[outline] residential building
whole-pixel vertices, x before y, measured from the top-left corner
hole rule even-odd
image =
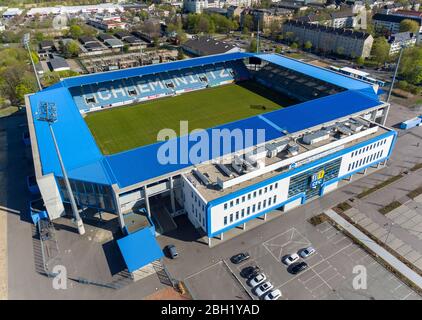
[[[314,24],[293,20],[289,20],[283,24],[283,32],[285,36],[290,33],[292,39],[302,45],[308,41],[312,43],[312,48],[324,52],[341,54],[352,58],[361,57],[365,58],[369,57],[374,39],[370,34],[363,32]]]
[[[417,22],[420,28],[418,33],[422,33],[422,17],[418,17],[414,16],[412,17],[393,14],[381,14],[377,13],[372,18],[374,25],[375,29],[380,32],[384,31],[390,34],[394,34],[400,32],[400,24],[403,20],[408,19]]]
[[[390,50],[389,55],[394,55],[398,53],[402,47],[410,47],[415,46],[416,42],[417,42],[417,38],[415,34],[410,32],[400,32],[402,33],[398,33],[391,35],[388,39],[388,41],[390,45]]]

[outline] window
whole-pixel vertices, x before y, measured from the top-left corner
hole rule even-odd
[[[279,188],[278,187],[278,183],[275,183],[275,189]]]
[[[262,195],[262,189],[259,190],[259,195]]]
[[[251,214],[250,213],[250,207],[247,207],[247,215]]]
[[[264,200],[263,201],[263,208],[267,207],[266,206],[266,202],[267,203],[266,199]]]
[[[271,204],[272,199],[270,197],[268,200],[268,206],[272,205]]]
[[[273,189],[273,185],[270,185],[270,191],[274,190]]]
[[[256,205],[254,204],[252,207],[252,212],[255,213],[256,209]]]
[[[267,189],[269,188],[265,187],[264,192],[265,193],[267,193]]]
[[[224,206],[224,210],[227,210],[227,203],[225,203]]]
[[[233,201],[230,201],[230,207],[233,207]]]
[[[249,195],[247,196],[249,201],[251,198],[251,194],[247,194]]]
[[[257,195],[256,191],[254,191],[253,196],[255,199],[256,197],[256,193]]]
[[[236,201],[236,205],[240,204],[239,203],[239,198],[237,198]]]
[[[245,202],[245,196],[242,196],[242,202]]]
[[[261,208],[261,202],[258,202],[258,212]]]
[[[277,196],[275,195],[274,194],[273,201],[275,204],[276,202]]]
[[[246,209],[242,209],[241,212],[241,217],[244,218],[245,210]]]
[[[86,103],[90,104],[88,103],[96,103],[96,100],[94,96],[89,96],[91,97],[87,97],[85,98],[86,102]]]
[[[233,221],[233,214],[230,214],[230,223],[234,222]]]
[[[236,214],[236,220],[240,219],[239,218],[239,211],[237,211]]]
[[[349,164],[348,166],[348,170],[349,172],[351,168],[351,164]]]

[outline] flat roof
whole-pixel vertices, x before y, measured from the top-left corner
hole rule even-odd
[[[94,139],[76,105],[67,87],[79,86],[92,83],[121,79],[136,76],[180,69],[227,61],[242,59],[256,55],[248,53],[232,53],[184,60],[141,67],[68,78],[50,87],[29,96],[43,174],[53,173],[57,176],[62,176],[50,132],[46,123],[36,120],[36,114],[39,103],[43,101],[54,101],[57,107],[58,121],[52,125],[70,178],[80,180],[111,185],[115,183],[122,189],[138,183],[190,167],[196,164],[191,162],[185,163],[161,165],[157,159],[157,151],[164,142],[156,143],[108,156],[102,155]],[[349,90],[253,117],[222,125],[216,128],[237,129],[244,130],[252,128],[266,130],[266,142],[284,136],[279,127],[290,133],[296,132],[383,104],[381,103],[372,86],[367,83],[344,76],[328,70],[276,55],[257,55],[262,59],[334,84],[344,87]],[[233,144],[232,151],[238,151]],[[195,143],[188,143],[190,148]],[[209,160],[214,157],[208,155]],[[186,139],[181,137],[176,140]]]
[[[236,191],[240,190],[257,183],[291,170],[292,169],[285,168],[282,170],[276,170],[266,173],[264,173],[256,177],[234,185],[234,186],[223,189],[213,187],[211,184],[207,186],[200,183],[200,182],[191,171],[187,176],[191,181],[194,180],[198,182],[194,185],[199,192],[208,202]],[[196,168],[202,173],[205,173],[212,183],[216,183],[217,177],[223,181],[228,181],[233,179],[222,174],[215,164],[205,164]],[[301,141],[301,139],[297,139],[295,143],[299,146],[298,155],[315,149],[328,144],[341,140],[330,135],[330,138],[311,145],[306,144]],[[355,139],[342,145],[345,148],[358,144],[371,138],[378,137],[390,131],[379,126],[378,125],[378,130],[363,137]],[[281,151],[277,156],[270,158],[265,157],[264,159],[266,166],[275,164],[280,161],[296,157],[289,154],[285,151]],[[242,176],[244,174],[238,174],[234,171],[234,178]]]

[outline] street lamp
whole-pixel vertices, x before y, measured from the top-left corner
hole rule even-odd
[[[27,33],[25,35],[24,33],[23,42],[24,46],[28,51],[28,52],[31,62],[35,75],[39,89],[40,90],[42,90],[42,88],[38,75],[35,65],[34,61],[33,60],[32,55],[29,44],[30,44],[30,35],[31,34]]]
[[[60,152],[54,133],[53,129],[52,124],[57,121],[57,111],[55,103],[47,102],[40,102],[37,114],[37,120],[47,122],[52,136],[58,158],[60,164],[69,198],[71,205],[72,210],[77,227],[79,234],[83,235],[85,233],[85,229],[77,207],[71,187],[68,178],[67,174]]]
[[[389,92],[388,93],[387,100],[386,102],[388,103],[393,89],[397,74],[399,66],[403,51],[406,47],[405,45],[402,45],[400,51],[396,66],[392,81]]]

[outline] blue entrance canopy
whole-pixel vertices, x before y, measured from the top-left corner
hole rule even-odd
[[[155,237],[152,232],[150,228],[145,228],[128,235],[121,239],[117,240],[117,243],[122,255],[129,272],[133,272],[149,264],[150,263],[163,257],[163,253],[157,242]]]

